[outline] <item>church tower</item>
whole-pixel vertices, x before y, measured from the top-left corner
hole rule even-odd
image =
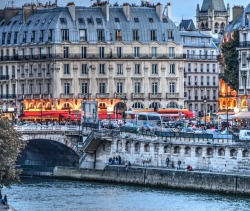
[[[197,6],[196,13],[197,29],[201,31],[210,31],[214,34],[223,33],[226,26],[228,25],[230,17],[230,8],[228,3],[227,8],[225,7],[224,0],[203,0],[203,2],[201,7],[200,9],[199,3]]]

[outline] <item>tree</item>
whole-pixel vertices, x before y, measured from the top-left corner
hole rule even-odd
[[[227,42],[223,43],[221,48],[224,60],[224,76],[223,78],[226,83],[234,90],[238,90],[239,84],[238,74],[239,68],[238,56],[238,52],[236,49],[237,45],[238,47],[239,39],[239,34],[240,33],[236,32],[234,34],[234,39],[231,40]]]
[[[26,142],[22,140],[21,135],[19,132],[17,132],[7,119],[0,118],[0,189],[4,186],[9,187],[14,183],[19,181],[19,176],[21,172],[21,170],[20,169],[16,169],[14,165],[15,165],[16,160],[22,149],[26,146]]]

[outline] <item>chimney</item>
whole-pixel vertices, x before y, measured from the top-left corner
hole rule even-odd
[[[167,7],[166,5],[167,9],[167,15],[169,19],[172,19],[172,14],[171,7],[171,3],[167,3]]]
[[[129,21],[131,20],[130,7],[129,3],[124,3],[123,6],[123,12],[128,22]]]
[[[70,2],[67,4],[68,10],[69,12],[73,21],[74,23],[76,19],[75,9],[75,5],[74,2]]]
[[[155,5],[156,12],[161,22],[162,22],[162,4],[158,3],[157,3],[156,7]]]
[[[244,11],[244,7],[242,6],[234,6],[233,9],[232,14],[233,12],[233,22],[235,20],[242,15]]]
[[[29,5],[27,6],[23,6],[23,13],[22,11],[23,19],[23,23],[26,23],[27,19],[33,14],[34,14],[36,10],[36,6],[35,9],[33,5]]]
[[[106,2],[101,3],[103,2],[99,3],[102,9],[103,14],[104,13],[106,20],[107,21],[109,21],[109,4],[110,3]]]

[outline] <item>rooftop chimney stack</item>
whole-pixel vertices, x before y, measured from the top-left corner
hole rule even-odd
[[[128,3],[124,3],[123,6],[123,12],[128,22],[129,21],[131,20],[130,5]]]
[[[167,3],[167,15],[169,19],[172,19],[172,14],[171,7],[171,3]]]
[[[106,2],[101,3],[103,2],[99,3],[102,9],[102,11],[105,15],[106,21],[109,21],[109,4],[110,3]]]
[[[160,20],[161,22],[163,18],[162,17],[162,4],[158,3],[155,8],[156,8],[156,12]]]
[[[69,12],[73,21],[74,23],[76,19],[75,6],[74,2],[70,2],[67,4],[68,10]]]
[[[233,14],[233,22],[235,20],[242,15],[244,11],[244,7],[242,6],[237,6],[239,5],[233,7],[233,9],[232,14],[233,12],[232,16]]]

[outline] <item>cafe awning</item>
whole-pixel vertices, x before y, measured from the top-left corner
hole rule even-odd
[[[248,111],[242,111],[244,112],[240,112],[232,116],[232,119],[250,119],[250,112]]]

